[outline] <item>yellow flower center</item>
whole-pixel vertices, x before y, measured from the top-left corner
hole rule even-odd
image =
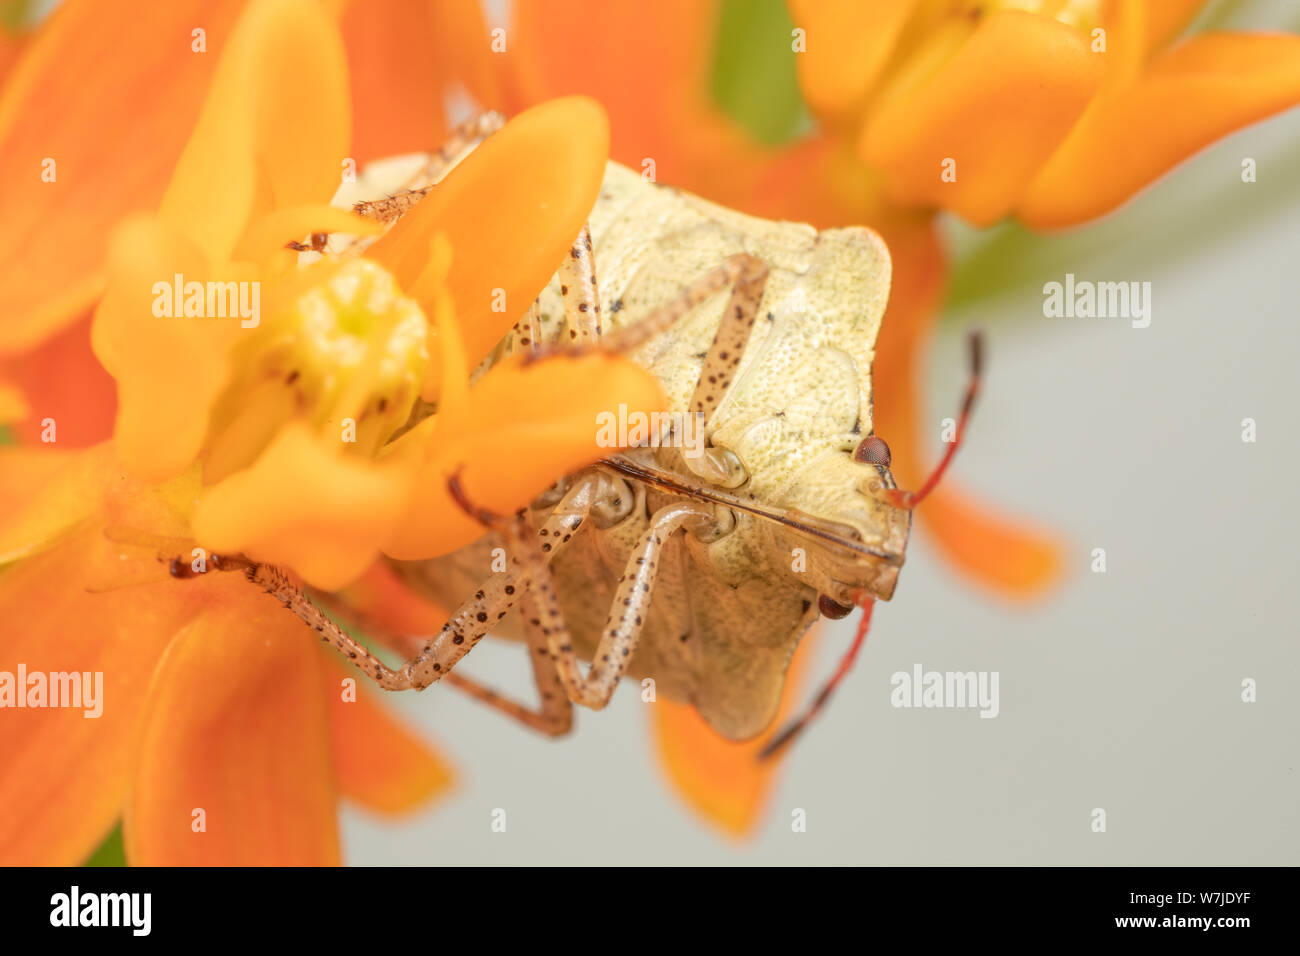
[[[235,374],[214,410],[204,481],[215,481],[253,461],[285,421],[305,421],[321,434],[339,440],[344,451],[372,456],[408,418],[428,363],[426,318],[417,303],[403,295],[392,275],[370,259],[352,258],[344,261],[324,260],[302,269],[271,295],[271,318],[234,352]]]

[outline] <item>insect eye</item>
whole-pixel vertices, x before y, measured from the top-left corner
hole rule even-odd
[[[820,613],[825,617],[832,619],[842,619],[852,612],[854,608],[852,605],[842,605],[825,595],[820,595],[818,601]]]
[[[855,461],[873,465],[888,467],[891,462],[891,453],[888,445],[882,438],[872,435],[863,439],[854,452],[853,457]]]

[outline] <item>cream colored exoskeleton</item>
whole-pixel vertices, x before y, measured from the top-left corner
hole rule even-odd
[[[540,730],[560,734],[571,725],[571,701],[601,709],[624,675],[655,680],[657,694],[693,705],[720,734],[737,740],[755,736],[773,721],[791,654],[819,613],[841,616],[855,603],[892,597],[908,537],[911,511],[896,505],[886,449],[872,434],[871,362],[891,279],[888,252],[879,237],[863,227],[818,232],[807,225],[770,222],[730,211],[611,163],[590,221],[547,289],[489,360],[519,350],[591,347],[619,350],[658,376],[671,406],[673,429],[657,434],[654,447],[611,448],[606,459],[558,482],[518,517],[481,516],[490,529],[480,541],[442,559],[397,565],[407,581],[455,612],[403,667],[389,668],[289,594],[285,601],[387,689],[422,688],[444,677]],[[505,700],[450,670],[488,631],[526,639],[542,699],[536,711]],[[489,114],[470,125],[402,191],[357,207],[366,215],[392,221],[417,202],[475,141],[500,122]],[[263,567],[263,585],[287,596],[290,585]],[[504,570],[492,571],[497,547],[510,556]],[[702,423],[703,445],[688,440],[695,422]]]

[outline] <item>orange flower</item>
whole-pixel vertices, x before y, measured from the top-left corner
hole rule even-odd
[[[83,726],[64,711],[31,710],[9,727],[0,789],[17,809],[0,833],[0,855],[18,862],[77,862],[122,812],[127,856],[135,863],[333,862],[338,856],[333,810],[339,793],[390,812],[408,808],[448,786],[446,765],[344,686],[341,664],[319,661],[308,629],[237,575],[174,582],[157,559],[193,542],[285,563],[318,588],[335,589],[362,574],[384,546],[421,558],[455,548],[480,533],[446,497],[412,494],[417,480],[439,488],[457,471],[476,500],[503,511],[518,508],[563,472],[599,457],[590,420],[612,400],[653,411],[664,402],[654,377],[624,359],[592,353],[530,363],[503,361],[471,388],[467,375],[505,330],[503,317],[478,307],[481,281],[496,266],[521,301],[531,301],[578,233],[603,175],[607,137],[604,115],[590,100],[566,99],[520,115],[444,182],[438,200],[405,218],[362,258],[329,257],[304,267],[283,245],[312,231],[374,233],[378,225],[320,204],[333,192],[347,133],[346,70],[335,26],[311,0],[262,0],[249,5],[227,41],[204,107],[154,217],[134,216],[112,231],[93,328],[94,350],[118,382],[114,444],[76,453],[14,449],[0,458],[0,479],[15,503],[0,531],[0,605],[27,625],[7,652],[34,669],[103,671],[112,719]],[[421,393],[440,409],[392,446],[385,444]],[[87,779],[66,769],[79,761],[104,780],[90,813],[72,803]],[[533,389],[540,397],[523,411],[546,422],[546,434],[520,435],[519,399]],[[449,237],[473,236],[455,282],[449,280]],[[210,314],[214,286],[240,302],[240,315]],[[503,445],[529,454],[507,473],[489,468]],[[454,316],[460,296],[475,326],[461,329]],[[68,754],[37,773],[32,765],[48,751]],[[503,178],[523,184],[509,197],[494,188]],[[565,378],[583,384],[581,395],[556,386]],[[74,809],[83,826],[64,826]]]
[[[89,349],[89,312],[102,291],[106,236],[113,225],[130,214],[155,210],[194,125],[222,51],[247,0],[169,0],[127,23],[113,6],[92,0],[64,0],[33,35],[13,39],[0,30],[0,206],[6,213],[0,241],[0,384],[23,392],[26,402],[0,404],[9,419],[26,410],[15,429],[20,440],[39,441],[44,418],[59,422],[59,442],[85,446],[106,438],[112,428],[116,390]],[[440,142],[447,126],[443,105],[454,87],[479,92],[491,61],[476,0],[381,1],[321,0],[344,26],[352,100],[357,103],[350,156],[358,162],[404,150],[425,150]],[[99,76],[113,77],[115,96],[108,98],[67,63],[94,63]],[[297,82],[286,68],[284,82]]]
[[[115,467],[109,448],[85,452],[3,449],[0,458],[7,509],[0,530],[0,553],[9,565],[0,577],[0,613],[23,626],[8,629],[3,643],[3,671],[80,673],[88,691],[98,673],[97,717],[82,716],[88,710],[44,707],[7,710],[0,728],[0,796],[7,811],[0,825],[0,859],[7,864],[78,864],[125,813],[125,849],[132,864],[328,864],[339,860],[334,807],[341,796],[380,812],[404,812],[445,791],[452,781],[447,762],[388,718],[364,689],[349,691],[344,670],[320,657],[307,631],[273,600],[235,577],[212,576],[185,582],[173,580],[148,550],[118,542],[131,528],[182,529],[175,508],[194,492],[191,476],[154,491]]]
[[[923,415],[914,378],[942,299],[947,261],[933,224],[936,211],[950,209],[979,224],[1015,214],[1034,227],[1077,223],[1112,208],[1182,158],[1222,134],[1296,102],[1296,37],[1227,34],[1198,36],[1168,48],[1200,2],[1043,3],[1026,13],[1025,4],[830,0],[791,4],[795,23],[805,31],[806,51],[795,58],[805,99],[822,124],[816,136],[784,149],[760,148],[708,101],[709,58],[717,39],[718,4],[671,0],[655,6],[524,0],[512,5],[507,54],[491,53],[477,0],[329,1],[343,27],[358,114],[352,150],[357,158],[430,148],[447,126],[441,104],[456,89],[511,113],[558,94],[592,94],[613,113],[612,156],[636,168],[653,158],[658,178],[757,214],[807,220],[822,227],[850,222],[871,224],[887,239],[894,262],[894,293],[875,362],[878,428],[893,444],[895,467],[905,484],[919,485],[925,463]],[[103,253],[93,242],[69,245],[59,229],[39,231],[38,224],[80,222],[95,236],[128,211],[152,207],[183,144],[211,62],[155,39],[149,57],[128,52],[90,0],[70,0],[29,50],[0,99],[0,200],[39,247],[17,239],[1,252],[0,295],[26,295],[6,311],[14,319],[0,333],[0,377],[22,385],[31,412],[20,434],[28,435],[57,398],[33,384],[61,379],[2,359],[39,343],[42,367],[86,358],[84,310],[102,283]],[[948,482],[927,500],[921,515],[945,553],[977,579],[1006,594],[1035,594],[1060,573],[1058,549],[1042,534],[991,515]],[[716,769],[743,750],[700,736],[662,704],[660,750],[687,798],[733,833],[748,829],[770,780],[771,767],[736,758],[732,776]],[[124,102],[155,126],[139,135],[159,144],[144,157],[103,151],[104,131],[123,120],[87,104],[78,85],[59,76],[65,50],[130,62],[139,81]],[[65,154],[133,172],[132,188],[96,195],[90,175],[78,176],[73,189],[38,191],[22,176],[25,163],[51,141]],[[231,22],[239,4],[213,5],[203,18],[190,3],[176,3],[156,36],[179,24]],[[957,180],[943,183],[937,172],[948,158],[957,160]],[[498,408],[503,422],[518,391],[502,387]],[[225,41],[220,26],[209,26],[211,50]],[[76,118],[50,132],[45,115]],[[1106,50],[1093,53],[1097,29],[1105,30]],[[62,376],[86,391],[86,375]],[[1142,137],[1143,150],[1117,148]],[[52,109],[30,110],[37,96]]]
[[[7,448],[0,457],[7,507],[0,535],[0,608],[23,627],[9,630],[3,648],[5,669],[79,673],[99,676],[101,716],[88,720],[77,710],[42,708],[11,711],[3,726],[0,790],[9,811],[0,830],[0,857],[10,863],[79,863],[124,814],[127,854],[133,863],[332,863],[339,858],[334,806],[341,795],[386,813],[408,810],[446,789],[452,777],[444,760],[390,721],[363,692],[347,691],[336,665],[324,665],[303,627],[273,601],[235,578],[178,582],[169,577],[155,554],[121,541],[188,538],[186,516],[198,491],[196,468],[155,489],[124,472],[106,445],[82,452]],[[214,88],[204,118],[217,126],[233,91],[254,96],[281,83],[247,83],[250,63],[282,63],[327,80],[342,69],[341,48],[310,3],[260,4],[239,24],[222,65],[227,79]],[[231,161],[249,140],[227,123]],[[132,344],[154,345],[148,332],[134,343],[115,342],[123,359]],[[297,60],[274,54],[298,49]]]

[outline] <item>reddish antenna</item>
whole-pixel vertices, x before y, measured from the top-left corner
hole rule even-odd
[[[953,441],[948,446],[941,460],[920,488],[914,492],[891,489],[887,491],[888,498],[896,507],[912,509],[932,492],[945,473],[963,440],[969,416],[979,392],[983,360],[983,335],[977,330],[970,333],[969,344],[970,377]]]
[[[962,442],[969,416],[979,392],[983,360],[983,340],[980,331],[971,331],[968,341],[970,369],[970,377],[953,440],[938,464],[920,488],[914,492],[890,489],[885,493],[896,507],[912,509],[931,493],[943,476]],[[804,713],[778,733],[759,753],[758,760],[769,759],[785,749],[817,715],[851,667],[864,643],[870,626],[875,601],[864,596],[859,600],[863,613],[855,638],[836,670]],[[882,440],[869,435],[854,453],[856,459],[867,463],[889,465],[891,456],[888,445]]]
[[[861,605],[863,612],[854,641],[840,662],[835,672],[822,688],[812,703],[801,716],[781,730],[762,750],[758,756],[759,761],[769,759],[785,748],[820,711],[851,667],[868,634],[875,601],[863,596]]]

